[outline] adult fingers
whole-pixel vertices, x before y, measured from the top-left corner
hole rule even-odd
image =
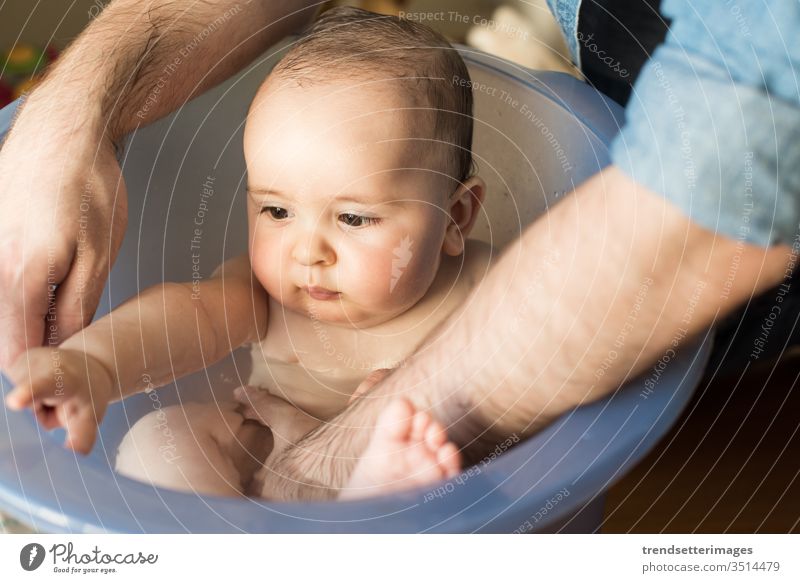
[[[44,343],[45,319],[48,312],[48,305],[54,303],[55,286],[60,282],[59,266],[47,264],[54,259],[37,252],[27,259],[13,245],[0,254],[0,368],[6,368],[27,348],[40,346]]]
[[[64,444],[66,447],[82,454],[86,454],[90,453],[96,439],[97,429],[97,421],[93,412],[90,407],[86,406],[76,407],[65,406],[60,408],[59,407],[61,424],[65,427],[67,435]]]
[[[20,356],[7,370],[7,375],[15,386],[6,396],[6,405],[15,410],[47,404],[52,405],[64,396],[65,386],[62,372],[58,365],[58,361],[51,358],[55,349],[35,348],[29,350]]]
[[[110,144],[99,149],[92,166],[93,177],[87,181],[85,187],[92,196],[81,197],[81,202],[77,209],[77,228],[74,257],[57,292],[56,303],[56,319],[59,336],[63,340],[76,333],[91,322],[101,298],[110,271],[119,251],[127,224],[127,192],[120,168]]]
[[[94,249],[84,248],[79,243],[68,273],[56,290],[54,309],[54,320],[52,324],[48,323],[47,331],[55,333],[59,341],[63,341],[78,332],[90,323],[98,306],[109,270],[108,262],[100,258]]]

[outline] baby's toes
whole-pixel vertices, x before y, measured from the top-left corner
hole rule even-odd
[[[427,447],[435,452],[447,442],[447,436],[446,432],[440,423],[432,418],[425,432],[424,437]]]
[[[410,441],[413,443],[424,443],[427,430],[432,422],[431,418],[425,411],[417,411],[414,415],[412,422],[410,437]]]
[[[461,457],[460,452],[456,445],[451,442],[446,443],[437,450],[437,463],[445,478],[449,479],[456,476],[461,470]]]
[[[403,447],[409,442],[412,429],[413,420],[415,416],[412,405],[405,399],[399,398],[390,402],[380,414],[377,420],[373,438],[379,443],[393,443],[404,444],[400,447]]]
[[[443,478],[444,474],[439,465],[436,450],[431,450],[424,442],[410,443],[402,453],[405,460],[405,466],[415,482],[422,483],[439,480]]]

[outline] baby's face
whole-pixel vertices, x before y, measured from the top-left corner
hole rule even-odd
[[[269,294],[287,308],[325,322],[362,328],[385,322],[410,308],[427,293],[440,264],[446,226],[450,223],[446,202],[454,183],[442,174],[441,154],[434,156],[428,143],[412,140],[427,135],[414,132],[413,125],[426,126],[417,113],[407,114],[397,109],[408,106],[398,94],[398,88],[375,88],[362,82],[330,83],[301,87],[277,78],[263,85],[251,108],[245,131],[244,149],[248,172],[248,208],[251,266],[257,278]]]

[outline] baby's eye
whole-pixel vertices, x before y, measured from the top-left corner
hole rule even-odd
[[[267,206],[262,208],[262,213],[266,212],[270,215],[272,219],[280,221],[288,218],[289,214],[287,210],[283,208],[274,206]]]
[[[352,213],[344,213],[339,215],[339,221],[350,227],[361,227],[379,223],[380,219],[372,217],[363,216]]]

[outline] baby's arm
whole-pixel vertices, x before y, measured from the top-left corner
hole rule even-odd
[[[152,287],[126,302],[106,316],[68,339],[57,348],[35,348],[23,354],[6,372],[17,386],[6,398],[7,405],[13,409],[33,408],[40,422],[48,429],[62,425],[68,432],[66,446],[87,453],[94,442],[97,424],[102,418],[108,402],[120,399],[151,386],[159,386],[181,376],[208,366],[241,345],[262,338],[267,326],[267,295],[253,276],[246,256],[227,261],[209,279],[198,283],[166,283]]]
[[[144,389],[150,384],[160,386],[218,361],[243,344],[261,339],[267,328],[267,295],[252,275],[248,258],[243,256],[226,261],[209,278],[198,283],[165,283],[151,287],[122,305],[107,316],[64,342],[60,347],[81,351],[95,357],[111,370],[121,391],[116,400]]]

